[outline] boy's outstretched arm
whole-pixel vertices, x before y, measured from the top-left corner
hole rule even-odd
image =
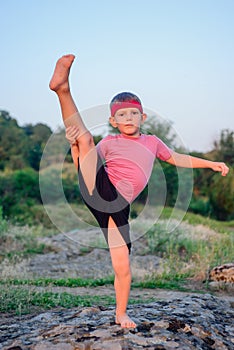
[[[225,176],[228,174],[229,170],[225,163],[221,162],[215,162],[200,158],[191,156],[190,155],[182,154],[173,151],[171,156],[167,161],[168,163],[179,167],[192,168],[209,168],[213,170],[214,171],[221,172],[221,176]]]

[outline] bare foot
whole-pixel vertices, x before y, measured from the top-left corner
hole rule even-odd
[[[117,316],[116,314],[116,324],[120,324],[122,328],[136,328],[136,326],[137,326],[135,322],[131,320],[131,318],[126,314],[122,314],[124,315],[119,315]]]
[[[68,91],[69,89],[69,84],[68,79],[71,66],[75,58],[75,56],[71,54],[70,54],[62,56],[58,61],[57,61],[54,72],[49,85],[50,89],[56,92],[63,91]]]

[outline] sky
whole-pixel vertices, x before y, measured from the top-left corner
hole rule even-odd
[[[1,47],[0,62],[0,109],[8,111],[12,117],[18,121],[19,125],[44,123],[54,130],[63,125],[58,102],[55,94],[49,90],[48,84],[57,59],[64,54],[73,53],[76,57],[71,71],[70,82],[74,98],[81,112],[88,117],[87,125],[95,129],[106,123],[109,116],[107,105],[115,94],[122,91],[130,91],[136,93],[141,99],[144,107],[169,122],[188,150],[204,152],[212,150],[214,140],[218,140],[222,129],[234,130],[234,0],[147,0],[143,1],[125,0],[112,1],[108,0],[91,1],[69,0],[64,1],[58,0],[0,0],[1,25],[0,38]],[[103,111],[99,106],[105,106]]]

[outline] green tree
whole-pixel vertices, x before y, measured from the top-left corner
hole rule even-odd
[[[39,123],[34,126],[30,124],[27,125],[23,127],[23,129],[25,133],[28,137],[26,142],[24,145],[24,151],[25,159],[26,157],[28,163],[33,169],[38,170],[39,170],[41,158],[43,153],[43,150],[48,140],[52,133],[51,129],[48,126],[41,123]]]
[[[228,129],[225,129],[221,131],[220,140],[215,142],[214,144],[216,153],[216,160],[218,161],[222,161],[231,165],[234,165],[234,131],[232,131]]]
[[[221,220],[229,220],[234,219],[234,171],[232,167],[226,177],[220,177],[220,174],[215,174],[212,179],[209,196],[211,206],[212,210],[212,214],[216,219]]]
[[[0,112],[0,170],[4,170],[6,167],[13,170],[16,169],[21,169],[27,166],[30,166],[36,170],[40,169],[39,168],[40,160],[46,143],[52,133],[51,129],[46,125],[39,123],[33,126],[32,124],[25,125],[24,127],[20,127],[15,119],[10,116],[9,112],[2,110]]]
[[[228,220],[233,217],[233,211],[232,206],[234,202],[233,187],[234,186],[232,176],[233,178],[234,154],[234,132],[227,129],[221,131],[219,140],[215,141],[213,150],[206,154],[193,154],[193,155],[209,159],[213,161],[224,161],[230,168],[230,173],[224,178],[219,175],[221,174],[215,174],[212,170],[194,169],[194,192],[190,207],[191,210],[202,215],[210,215],[215,218],[221,220]]]
[[[32,205],[32,203],[40,203],[41,201],[39,188],[38,173],[32,169],[28,168],[28,169],[19,170],[11,172],[1,173],[0,176],[0,205],[3,209],[3,215],[7,217],[14,216],[18,212],[23,210],[27,210],[27,207]]]
[[[3,170],[8,164],[10,168],[15,168],[17,164],[21,167],[25,166],[26,162],[25,163],[24,157],[21,156],[23,153],[24,144],[26,137],[24,132],[15,119],[10,116],[9,112],[5,111],[0,111],[0,169]]]

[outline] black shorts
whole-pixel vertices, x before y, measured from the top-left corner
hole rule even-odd
[[[129,221],[130,205],[124,198],[117,190],[110,180],[100,157],[98,155],[96,174],[96,185],[92,195],[89,194],[80,169],[78,170],[79,184],[82,197],[86,205],[89,209],[96,219],[105,237],[107,243],[108,245],[108,225],[109,219],[111,216],[119,230],[127,246],[130,254],[131,250],[130,232]]]

